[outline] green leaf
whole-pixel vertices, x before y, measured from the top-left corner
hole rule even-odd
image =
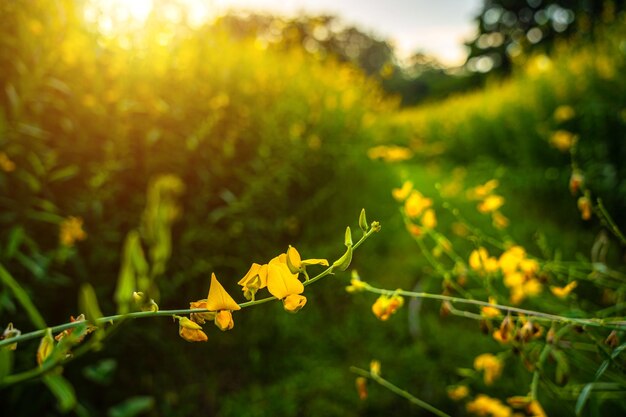
[[[114,375],[114,373],[117,367],[117,361],[111,358],[107,358],[100,361],[94,364],[86,366],[83,370],[83,375],[88,379],[99,384],[104,385],[108,385],[111,381]]]
[[[77,404],[74,388],[63,376],[54,374],[46,374],[42,380],[56,398],[58,407],[61,412],[66,412],[72,410]]]
[[[67,180],[75,176],[79,171],[79,167],[75,165],[71,165],[54,171],[48,176],[50,182]]]
[[[129,312],[130,307],[132,300],[132,295],[137,289],[136,263],[141,264],[140,255],[143,256],[140,243],[140,237],[138,231],[132,230],[127,234],[122,255],[122,263],[118,277],[118,280],[114,298],[118,306],[118,313],[123,314]],[[140,264],[140,269],[144,266]]]
[[[47,327],[45,321],[35,306],[26,292],[11,275],[5,268],[0,265],[0,281],[4,283],[13,293],[15,297],[26,311],[31,321],[37,328],[42,329]]]
[[[79,307],[82,312],[84,312],[86,319],[92,323],[95,323],[95,321],[103,316],[98,303],[96,294],[94,288],[89,284],[87,283],[82,285],[79,295]]]
[[[23,240],[24,236],[24,230],[21,226],[17,226],[12,228],[8,238],[7,248],[4,254],[9,260],[14,256],[16,252]]]
[[[585,385],[581,391],[577,400],[575,407],[575,412],[576,416],[580,416],[583,410],[585,405],[589,399],[592,391],[604,392],[602,391],[626,391],[626,386],[618,383],[598,382],[593,382]]]
[[[610,364],[610,362],[609,360],[605,360],[600,366],[596,372],[594,379],[594,381],[598,381],[602,376],[604,373],[608,368]]]
[[[133,417],[150,410],[154,407],[154,398],[149,396],[135,396],[137,397],[132,397],[121,403],[109,409],[108,413],[108,417]]]

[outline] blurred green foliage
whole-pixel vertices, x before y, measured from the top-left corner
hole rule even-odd
[[[383,232],[356,253],[353,264],[369,282],[438,292],[441,288],[408,238],[389,192],[403,178],[413,178],[418,188],[433,193],[455,165],[468,165],[474,186],[489,177],[497,166],[512,212],[540,218],[546,206],[570,207],[550,225],[519,221],[514,232],[528,239],[539,229],[554,227],[554,235],[578,236],[581,228],[573,199],[567,199],[570,158],[550,145],[551,133],[563,128],[579,136],[577,155],[593,190],[606,199],[621,225],[625,198],[623,165],[624,111],[624,49],[620,24],[577,52],[569,45],[552,58],[537,56],[519,65],[519,74],[505,84],[398,114],[397,100],[386,97],[378,81],[365,75],[352,60],[313,52],[302,43],[315,26],[305,26],[293,40],[272,46],[257,35],[272,27],[272,21],[260,23],[255,36],[233,36],[233,18],[194,28],[183,16],[176,23],[167,18],[167,8],[155,9],[140,30],[122,25],[114,30],[83,17],[87,2],[34,0],[0,3],[0,153],[0,263],[8,269],[49,324],[66,322],[76,311],[80,287],[90,284],[104,314],[114,313],[116,284],[122,264],[126,236],[135,236],[134,250],[152,261],[169,259],[147,275],[142,262],[133,264],[137,275],[157,282],[160,308],[181,308],[206,294],[212,271],[232,295],[239,294],[235,284],[252,262],[265,262],[294,243],[305,257],[337,258],[343,251],[343,231],[347,223],[356,231],[359,209],[367,207],[369,220],[381,220]],[[306,292],[310,304],[295,316],[285,314],[279,304],[266,304],[237,316],[235,330],[222,334],[211,328],[208,344],[189,344],[178,337],[175,323],[155,318],[117,327],[100,351],[76,359],[64,369],[64,378],[75,386],[78,415],[270,415],[403,415],[417,413],[414,407],[384,391],[372,389],[368,402],[359,402],[348,366],[380,359],[393,381],[431,403],[460,414],[463,408],[445,397],[445,387],[456,381],[456,368],[471,362],[473,353],[495,348],[497,344],[460,319],[440,321],[436,305],[426,303],[411,310],[410,320],[419,320],[418,331],[411,333],[400,316],[382,325],[370,312],[372,299],[345,294],[346,278],[338,274]],[[181,178],[184,187],[172,233],[153,246],[149,218],[161,215],[150,210],[150,183],[165,174]],[[56,414],[55,399],[35,382],[2,389],[3,405],[15,415]],[[395,167],[365,158],[369,147],[386,143],[407,144],[417,152],[416,161]],[[0,319],[24,330],[33,328],[10,287],[0,287]],[[71,215],[82,219],[86,239],[63,245],[59,228]],[[14,369],[30,369],[34,363],[36,345],[24,343],[9,361]],[[529,378],[519,365],[497,389],[503,393]],[[377,53],[387,49],[354,31],[355,41]],[[564,104],[574,109],[574,118],[556,122],[555,110]],[[52,379],[58,391],[67,388],[60,378]],[[452,219],[441,219],[442,227],[449,229]],[[370,74],[383,71],[386,58]]]

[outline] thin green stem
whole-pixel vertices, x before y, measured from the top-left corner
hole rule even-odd
[[[606,225],[609,229],[620,241],[622,245],[626,245],[626,238],[610,215],[604,206],[602,201],[599,197],[597,200],[597,208],[601,218]]]
[[[357,367],[351,366],[350,371],[356,374],[373,380],[380,385],[386,388],[392,392],[406,399],[412,403],[440,417],[451,417],[451,416],[418,398],[409,393],[409,392],[398,387],[392,383],[376,374],[372,374],[372,373]]]
[[[538,320],[571,324],[583,326],[588,326],[619,330],[626,330],[626,322],[621,320],[617,322],[606,321],[611,319],[580,318],[572,318],[546,313],[514,307],[497,304],[493,304],[483,301],[422,292],[416,292],[401,290],[391,290],[376,288],[368,284],[363,290],[378,294],[387,295],[396,294],[408,297],[428,299],[434,299],[462,304],[470,304],[485,307],[492,307],[507,312],[522,314],[534,317]]]
[[[530,388],[530,395],[533,400],[538,400],[538,387],[541,375],[543,365],[547,359],[549,354],[552,349],[553,344],[546,343],[543,348],[541,352],[538,360],[534,367],[536,367],[533,373],[533,376]],[[571,326],[565,326],[556,332],[554,339],[554,344],[558,344],[560,338],[566,333],[571,330]]]
[[[175,310],[144,311],[113,315],[99,318],[94,321],[96,325],[112,324],[120,320],[167,316],[182,315],[193,313],[200,313],[211,311],[207,309],[177,309]],[[43,329],[26,333],[19,336],[4,340],[0,340],[0,348],[5,345],[22,342],[42,337],[46,334],[47,329]],[[53,333],[58,333],[81,325],[81,321],[75,321],[58,325],[50,328]],[[333,273],[334,266],[332,265],[314,277],[303,283],[304,287],[310,285],[322,278]],[[262,299],[245,302],[238,304],[242,308],[246,308],[272,301],[278,299],[274,296],[270,296]],[[352,247],[353,250],[357,249],[366,239],[378,230],[377,228],[371,228]]]

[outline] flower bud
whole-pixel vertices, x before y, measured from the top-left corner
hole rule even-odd
[[[13,327],[13,323],[9,323],[4,331],[0,340],[10,339],[21,335],[21,331]],[[7,346],[8,350],[15,350],[17,346],[17,343],[14,343]]]
[[[51,354],[54,348],[54,340],[52,336],[51,330],[52,329],[48,328],[45,335],[41,340],[37,353],[36,357],[38,365],[41,367],[45,361]]]
[[[344,243],[346,247],[350,247],[354,245],[353,244],[351,232],[349,225],[346,229]]]
[[[367,232],[367,231],[369,228],[368,222],[367,221],[365,209],[363,208],[361,211],[359,218],[359,225],[363,232]]]

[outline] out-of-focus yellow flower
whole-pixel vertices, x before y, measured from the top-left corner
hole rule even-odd
[[[493,194],[495,195],[490,195],[485,198],[477,207],[480,212],[484,214],[487,213],[491,213],[499,209],[504,204],[505,200],[502,196],[497,195]]]
[[[502,230],[509,226],[510,220],[499,211],[494,211],[492,214],[492,224],[497,228]]]
[[[571,106],[567,105],[559,105],[555,110],[553,116],[555,121],[560,123],[563,122],[570,120],[574,117],[575,117],[575,111]]]
[[[372,311],[381,321],[385,321],[389,319],[391,315],[395,313],[399,308],[403,306],[405,300],[399,295],[388,296],[386,295],[381,295],[372,306]]]
[[[578,138],[577,136],[570,132],[565,130],[558,130],[551,135],[550,140],[550,144],[557,149],[562,152],[568,152],[570,149],[576,142]]]
[[[502,253],[500,257],[498,262],[500,268],[505,275],[509,274],[516,271],[519,265],[524,258],[525,260],[526,253],[523,247],[519,246],[512,246]]]
[[[465,385],[460,385],[456,386],[448,387],[447,392],[448,397],[454,401],[459,401],[469,395],[469,388]]]
[[[483,317],[490,318],[494,318],[500,316],[501,313],[499,309],[495,307],[494,307],[485,306],[481,307],[481,313]],[[495,298],[491,297],[489,297],[489,304],[496,305],[497,305]]]
[[[284,309],[289,312],[297,312],[306,304],[307,298],[301,295],[304,291],[304,287],[301,281],[297,279],[297,274],[292,274],[285,262],[281,261],[287,259],[285,254],[281,259],[282,255],[273,259],[268,265],[268,275],[267,286],[270,293],[277,298],[283,301]]]
[[[80,241],[85,240],[87,236],[86,232],[82,228],[83,223],[83,219],[79,217],[69,216],[63,220],[60,225],[60,241],[63,246],[70,247],[74,245],[76,241]]]
[[[11,172],[15,170],[16,166],[14,162],[10,159],[6,153],[2,152],[0,152],[0,170],[7,172]]]
[[[425,210],[422,216],[421,221],[422,225],[426,228],[428,229],[432,229],[436,227],[437,223],[437,222],[436,216],[434,210],[429,208]]]
[[[503,367],[503,363],[498,357],[494,355],[489,353],[484,353],[475,358],[474,363],[474,368],[478,371],[484,371],[484,381],[486,385],[491,385],[495,380],[499,378],[502,372]]]
[[[371,374],[376,376],[380,376],[381,369],[381,365],[380,361],[376,360],[372,360],[370,363],[370,372]]]
[[[422,236],[423,232],[422,228],[415,224],[411,223],[410,223],[406,226],[408,231],[412,236],[417,237],[418,237]]]
[[[249,300],[253,299],[258,290],[267,287],[268,264],[261,265],[256,263],[253,263],[250,269],[242,279],[238,281],[238,285],[242,285],[242,289],[245,298]]]
[[[395,200],[399,202],[403,202],[409,195],[413,189],[413,183],[410,181],[405,181],[402,186],[401,188],[394,188],[392,191],[392,195]]]
[[[204,342],[208,340],[207,335],[203,331],[201,326],[195,322],[191,320],[186,317],[179,317],[179,335],[184,339],[190,342]]]
[[[584,220],[590,220],[592,215],[592,206],[590,198],[587,196],[583,196],[578,198],[577,204],[578,208],[581,213],[581,218]]]
[[[580,170],[576,169],[572,171],[569,182],[569,188],[572,195],[576,195],[580,189],[581,189],[584,184],[584,180],[585,180],[584,176]]]
[[[241,308],[226,291],[217,279],[214,272],[211,277],[211,283],[206,303],[206,307],[208,310],[217,312],[214,322],[219,329],[223,331],[229,330],[234,327],[234,322],[232,319],[232,311],[240,310]]]
[[[350,286],[346,287],[346,291],[350,292],[350,293],[363,291],[364,290],[368,287],[368,284],[362,281],[356,271],[357,270],[353,270],[351,279],[350,284]]]
[[[466,408],[468,412],[481,416],[500,417],[513,417],[513,410],[497,399],[489,397],[483,394],[479,394],[475,399],[467,403]]]
[[[499,185],[499,181],[495,179],[491,179],[484,184],[475,187],[467,191],[467,197],[474,200],[479,199],[483,199],[492,193]]]
[[[563,287],[550,286],[550,289],[553,294],[559,298],[565,298],[576,288],[578,284],[577,281],[573,281]]]
[[[517,304],[521,303],[524,299],[528,297],[532,297],[537,295],[542,292],[543,287],[541,283],[538,279],[532,277],[530,278],[525,278],[524,282],[520,285],[515,286],[511,288],[511,294],[510,299],[513,304]]]
[[[359,399],[363,401],[363,400],[367,399],[368,395],[367,386],[367,379],[364,377],[357,377],[355,383],[358,395],[359,395]]]
[[[513,407],[519,409],[524,409],[527,415],[534,417],[548,417],[539,402],[535,400],[528,396],[515,396],[507,399],[507,403]]]
[[[402,161],[407,160],[413,157],[413,152],[409,148],[398,146],[376,146],[368,150],[368,157],[371,159],[381,159],[387,162],[398,162]]]
[[[413,190],[410,194],[408,198],[405,202],[404,209],[407,216],[411,218],[416,218],[420,216],[425,209],[429,208],[432,204],[432,200],[423,196],[419,191]]]
[[[479,247],[478,249],[474,250],[470,253],[469,262],[470,267],[475,271],[480,273],[484,272],[489,273],[495,272],[498,268],[498,262],[496,258],[490,257],[487,251],[484,247]]]

